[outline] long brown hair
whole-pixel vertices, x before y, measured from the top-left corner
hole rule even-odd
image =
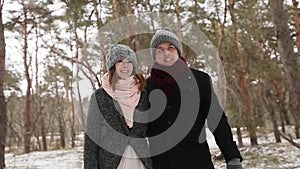
[[[109,71],[108,74],[109,72],[109,84],[111,85],[113,92],[115,89],[115,83],[118,79],[119,77],[114,75],[116,70],[114,65]],[[135,74],[135,78],[138,80],[139,84],[139,90],[142,91],[146,86],[146,81],[143,75],[141,75],[143,74],[139,72]]]

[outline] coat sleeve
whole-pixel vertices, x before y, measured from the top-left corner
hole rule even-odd
[[[95,142],[95,139],[99,138],[98,134],[99,130],[98,125],[100,124],[99,119],[97,114],[99,111],[96,98],[94,93],[93,93],[90,99],[89,107],[87,117],[85,132],[84,137],[84,169],[96,169],[98,166],[98,146]]]
[[[215,140],[222,153],[223,154],[226,161],[227,162],[232,159],[235,158],[240,158],[241,162],[242,161],[242,157],[239,151],[235,141],[233,141],[233,137],[230,125],[229,124],[228,120],[219,102],[216,94],[213,88],[213,86],[211,80],[209,80],[209,84],[211,89],[211,103],[209,111],[207,118],[207,124],[209,129],[213,134],[215,138]]]
[[[85,133],[84,148],[84,169],[97,169],[98,163],[98,159],[97,154],[98,156],[98,150],[97,152],[98,147],[94,141]]]

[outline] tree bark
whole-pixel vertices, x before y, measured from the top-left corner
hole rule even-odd
[[[277,39],[278,50],[279,50],[281,60],[283,64],[285,72],[289,86],[289,102],[290,110],[295,120],[295,132],[296,138],[300,138],[300,94],[300,57],[294,52],[294,48],[293,41],[290,35],[290,31],[288,26],[288,22],[287,13],[284,9],[282,0],[271,0],[270,3],[271,11],[273,15],[273,21],[276,33]]]
[[[55,82],[56,104],[57,108],[56,109],[58,124],[60,139],[60,148],[65,148],[65,132],[63,114],[64,108],[63,108],[64,106],[63,99],[61,99],[61,98],[58,91],[58,82]],[[58,80],[59,79],[55,80],[58,81]]]
[[[271,107],[271,109],[270,114],[273,126],[274,135],[276,143],[280,143],[281,141],[280,137],[280,133],[278,129],[278,126],[275,114],[275,111],[273,107]]]
[[[277,143],[281,142],[280,135],[280,131],[279,133],[277,121],[275,114],[274,103],[275,102],[273,97],[272,96],[271,92],[272,88],[271,85],[273,84],[269,81],[271,80],[266,80],[265,83],[266,89],[265,93],[265,97],[263,99],[264,103],[265,103],[267,111],[268,111],[272,122],[273,130],[276,142]]]
[[[238,145],[240,147],[244,147],[242,139],[242,134],[241,130],[239,126],[236,127],[237,131]]]
[[[71,146],[73,149],[75,146],[76,133],[75,128],[75,111],[74,100],[73,95],[74,91],[73,88],[73,84],[71,83],[70,95],[71,97],[71,127],[70,125],[71,129],[71,137],[72,141]]]
[[[180,0],[176,0],[175,9],[176,16],[177,20],[177,35],[178,39],[182,42],[182,29],[181,31],[182,27],[181,23],[180,8]],[[182,51],[182,55],[184,58],[185,54],[184,51]],[[181,44],[181,47],[183,50],[182,43],[179,43]]]
[[[23,58],[24,62],[25,74],[27,84],[25,100],[25,106],[24,115],[25,119],[24,134],[24,151],[25,153],[29,153],[30,151],[30,145],[31,129],[30,131],[31,123],[31,115],[30,110],[31,98],[30,100],[31,94],[31,80],[29,72],[29,67],[31,60],[28,56],[27,54],[28,52],[28,43],[27,18],[27,7],[25,3],[25,0],[22,0],[23,14],[24,15],[23,26],[24,42],[23,47]]]
[[[121,5],[119,0],[113,0],[113,7],[114,15],[117,20],[121,17]]]
[[[40,126],[41,124],[41,129],[42,143],[42,148],[45,152],[46,151],[48,150],[47,145],[46,133],[45,129],[44,114],[42,110],[41,113],[41,117],[40,121],[41,119],[40,123],[41,122]]]
[[[39,72],[39,65],[38,60],[39,62],[38,56],[39,48],[38,44],[39,36],[39,26],[35,27],[35,49],[35,67],[36,71],[35,72],[35,83],[34,108],[36,115],[34,130],[35,136],[37,140],[38,145],[38,149],[36,150],[41,150],[41,146],[39,137],[40,135],[40,131],[41,125],[40,127],[41,111],[41,97],[39,81],[39,76],[38,78]],[[34,94],[34,91],[33,92]]]
[[[98,38],[99,48],[102,53],[102,55],[101,59],[102,63],[106,63],[106,58],[104,57],[105,51],[104,45],[103,42],[104,40],[103,35],[101,31],[101,27],[103,24],[101,17],[98,11],[98,7],[97,9],[98,3],[95,1],[97,0],[93,0],[93,5],[95,12],[95,14],[97,22]],[[103,71],[106,72],[106,64],[102,64]],[[101,87],[101,84],[99,80],[98,85],[98,87]],[[100,1],[99,3],[101,4],[101,0],[98,1]],[[101,5],[100,6],[101,9]]]
[[[296,40],[296,44],[298,51],[298,56],[300,53],[300,17],[298,11],[299,11],[298,6],[299,2],[296,0],[292,0],[293,6],[293,12],[294,20],[295,28]]]
[[[4,169],[5,165],[5,144],[7,132],[7,110],[5,98],[4,93],[4,78],[6,70],[5,69],[5,46],[4,27],[2,17],[3,1],[0,1],[0,169]]]
[[[279,85],[277,80],[273,79],[272,82],[273,85],[275,89],[275,92],[277,96],[277,100],[278,100],[277,104],[279,108],[279,113],[280,121],[282,129],[281,129],[284,134],[285,132],[285,122],[284,118],[283,113],[285,110],[284,99],[284,95],[282,91],[283,89],[284,91],[283,87],[282,87]]]
[[[256,128],[254,120],[254,115],[251,109],[249,98],[250,98],[248,93],[246,75],[243,60],[240,49],[239,48],[239,40],[237,35],[236,22],[234,11],[235,0],[230,0],[229,3],[229,9],[231,17],[232,25],[232,31],[236,53],[237,60],[239,68],[238,72],[238,76],[239,86],[241,90],[243,99],[243,103],[245,107],[247,114],[247,123],[246,123],[248,130],[251,143],[251,146],[258,146],[256,132]]]
[[[127,14],[129,18],[130,25],[129,26],[129,42],[130,46],[134,49],[135,48],[134,43],[134,33],[135,29],[134,31],[133,20],[134,10],[132,6],[133,6],[133,4],[132,0],[128,0],[127,3],[127,13],[129,14]]]

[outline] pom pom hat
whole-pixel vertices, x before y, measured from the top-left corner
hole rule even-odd
[[[118,45],[114,45],[107,51],[106,56],[106,64],[107,70],[110,70],[115,64],[117,62],[124,59],[128,59],[132,64],[133,62],[133,74],[134,76],[137,72],[137,58],[135,52],[128,46],[121,44],[116,44]]]
[[[180,58],[181,56],[181,52],[182,52],[179,39],[178,38],[169,28],[166,27],[160,30],[156,31],[155,35],[153,36],[151,41],[150,44],[150,53],[154,61],[155,59],[155,53],[157,46],[158,46],[163,43],[169,43],[173,45],[174,45],[178,52]]]

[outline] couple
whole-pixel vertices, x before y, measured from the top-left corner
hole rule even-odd
[[[242,158],[236,144],[233,140],[230,126],[213,90],[210,76],[204,72],[188,67],[184,59],[181,55],[181,46],[177,36],[167,28],[156,31],[150,43],[150,52],[155,62],[152,68],[150,77],[146,79],[137,71],[137,59],[135,53],[127,46],[119,44],[111,47],[106,54],[106,66],[108,71],[103,78],[103,85],[92,94],[86,124],[84,151],[84,169],[91,169],[202,169],[209,169],[214,168],[212,163],[208,145],[205,139],[205,132],[202,132],[206,121],[209,128],[217,121],[216,125],[212,132],[219,147],[226,160],[228,169],[242,169],[241,163]],[[173,125],[179,126],[174,133],[170,132]],[[219,114],[219,119],[214,119],[214,114]],[[196,112],[193,118],[193,107],[196,107]],[[158,139],[151,139],[161,135],[165,136]],[[158,91],[163,91],[165,95],[159,95]],[[186,120],[178,122],[179,117]],[[184,118],[188,116],[192,119]],[[180,134],[184,136],[178,138]]]

